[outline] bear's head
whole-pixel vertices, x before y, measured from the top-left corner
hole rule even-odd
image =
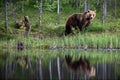
[[[92,11],[93,10],[89,10],[87,11],[86,11],[84,15],[86,19],[91,21],[92,20],[95,18],[96,14],[96,10]]]

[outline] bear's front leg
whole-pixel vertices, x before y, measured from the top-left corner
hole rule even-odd
[[[70,25],[66,25],[65,34],[65,36],[71,33],[72,32],[71,27]]]
[[[85,31],[87,28],[91,23],[89,20],[84,27],[85,27]]]
[[[83,29],[82,24],[79,24],[78,27],[81,32]]]

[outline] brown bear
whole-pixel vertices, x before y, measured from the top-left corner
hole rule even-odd
[[[15,22],[15,28],[19,29],[23,26],[24,27],[26,27],[26,32],[29,28],[29,17],[28,16],[24,16],[24,20],[18,21],[20,22]]]
[[[20,29],[20,27],[24,25],[24,22],[22,21],[18,21],[20,22],[15,22],[15,27],[16,29]]]
[[[83,73],[90,77],[91,76],[95,76],[96,71],[94,67],[93,67],[88,59],[84,58],[82,58],[82,56],[77,60],[73,61],[71,56],[69,55],[65,55],[65,60],[67,65],[67,69],[71,72],[71,71],[75,73]]]
[[[83,13],[76,13],[72,15],[67,19],[65,29],[65,35],[67,35],[71,33],[72,33],[72,27],[76,29],[79,28],[80,32],[81,31],[88,26],[89,26],[89,25],[94,18],[95,18],[96,14],[96,10],[92,11],[93,10],[89,10]]]

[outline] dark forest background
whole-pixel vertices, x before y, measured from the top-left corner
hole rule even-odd
[[[20,21],[24,20],[24,16],[29,16],[29,24],[31,28],[31,32],[38,32],[42,34],[50,36],[55,35],[59,35],[64,34],[64,31],[66,20],[71,14],[82,12],[89,10],[95,10],[97,11],[97,15],[94,21],[93,22],[92,27],[87,30],[90,31],[120,31],[120,8],[120,1],[118,0],[1,0],[0,3],[0,34],[6,33],[6,31],[12,33],[16,33],[13,31],[17,31],[18,30],[13,30],[15,27],[16,22],[20,22]]]

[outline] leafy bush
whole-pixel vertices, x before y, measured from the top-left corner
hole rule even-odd
[[[55,1],[51,4],[48,2],[45,3],[43,7],[43,10],[50,11],[54,11],[54,13],[57,9],[57,1]]]
[[[9,40],[13,38],[14,38],[14,36],[9,34],[0,34],[0,40]]]
[[[88,28],[87,32],[88,31],[93,31],[98,32],[102,32],[106,30],[108,30],[108,26],[102,24],[102,22],[101,24],[99,20],[94,20]]]

